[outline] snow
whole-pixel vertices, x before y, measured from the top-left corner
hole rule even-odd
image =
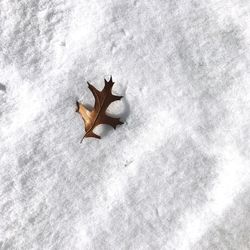
[[[0,0],[0,207],[0,249],[43,249],[47,250],[118,249],[156,249],[181,250],[226,249],[245,250],[250,249],[250,127],[249,113],[250,107],[250,46],[250,2],[239,0],[157,0],[153,1],[131,0],[126,1],[48,0]],[[111,105],[108,112],[121,118],[126,123],[115,130],[107,126],[98,127],[96,131],[102,136],[102,140],[86,139],[80,144],[84,131],[83,121],[75,109],[76,100],[92,106],[94,99],[87,86],[87,80],[100,89],[104,86],[104,78],[109,79],[111,74],[115,82],[113,94],[125,96],[122,100]]]

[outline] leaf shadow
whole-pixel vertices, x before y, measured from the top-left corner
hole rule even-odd
[[[90,111],[94,108],[90,105],[92,104],[87,103],[83,105]]]
[[[129,117],[130,111],[130,106],[126,98],[124,96],[121,101],[122,101],[123,105],[123,109],[121,113],[119,115],[121,120],[125,123],[128,117]]]

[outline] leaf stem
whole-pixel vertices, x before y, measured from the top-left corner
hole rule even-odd
[[[86,134],[82,137],[82,138],[80,142],[81,144],[84,138],[85,138]]]

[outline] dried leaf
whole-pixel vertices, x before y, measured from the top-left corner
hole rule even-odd
[[[114,118],[109,116],[105,113],[109,105],[113,102],[121,99],[123,97],[121,96],[116,96],[112,94],[112,88],[114,84],[112,80],[112,76],[111,75],[109,82],[104,79],[105,85],[102,91],[97,90],[95,87],[88,82],[88,87],[94,96],[95,100],[95,104],[93,110],[90,110],[87,108],[82,104],[78,102],[76,102],[77,107],[76,112],[80,113],[81,116],[84,121],[85,125],[85,134],[81,141],[86,137],[93,137],[98,139],[102,139],[101,138],[98,134],[97,136],[93,131],[95,127],[101,124],[106,124],[112,126],[115,130],[117,125],[120,125],[124,123],[122,122],[121,122],[119,118]]]

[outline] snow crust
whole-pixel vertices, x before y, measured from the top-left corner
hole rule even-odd
[[[136,250],[157,249],[182,250],[225,249],[250,250],[250,77],[250,2],[241,0],[117,0],[93,1],[81,0],[0,0],[0,220],[0,249],[21,250],[37,249],[64,250],[92,249],[103,250],[130,249]],[[87,87],[87,80],[100,89],[111,74],[115,83],[114,94],[125,96],[123,100],[112,105],[108,111],[122,118],[126,123],[114,130],[104,126],[97,129],[103,140],[87,139],[80,143],[84,131],[83,122],[75,110],[76,100],[93,106],[94,99]]]

